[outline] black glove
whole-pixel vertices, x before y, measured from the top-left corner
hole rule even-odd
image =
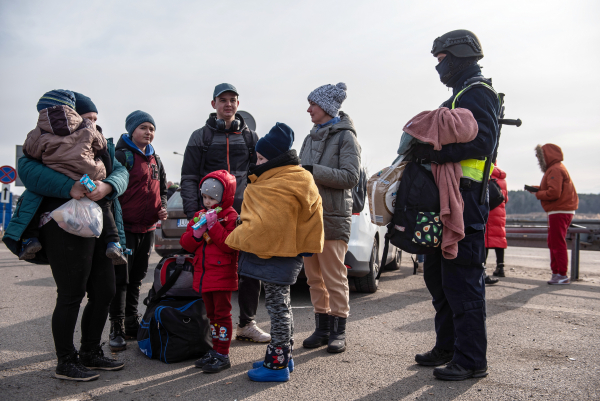
[[[302,165],[302,167],[306,170],[311,173],[312,176],[313,172],[313,165]]]
[[[428,163],[434,163],[439,164],[438,152],[434,150],[433,145],[428,144],[418,143],[412,148],[411,153],[413,155],[414,161],[421,164]]]

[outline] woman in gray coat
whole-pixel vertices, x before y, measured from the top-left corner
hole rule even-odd
[[[316,331],[302,343],[305,348],[313,348],[328,345],[327,351],[334,353],[343,352],[346,348],[345,332],[346,320],[349,314],[349,291],[346,268],[344,262],[351,230],[352,204],[352,189],[358,184],[360,172],[360,148],[353,123],[348,115],[338,110],[346,97],[346,86],[343,82],[336,85],[325,85],[316,89],[308,95],[309,106],[308,110],[314,126],[304,142],[300,153],[301,165],[311,173],[322,197],[325,241],[323,253],[304,258],[305,271],[310,289],[312,303],[314,307]]]

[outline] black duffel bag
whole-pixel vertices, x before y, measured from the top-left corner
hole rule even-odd
[[[189,259],[182,255],[171,256],[178,259],[174,263],[165,258],[158,264],[164,269],[167,269],[165,283],[156,290],[157,282],[151,289],[148,296],[144,302],[147,306],[137,334],[138,346],[145,355],[152,359],[157,359],[166,363],[174,363],[188,359],[201,357],[212,348],[212,337],[210,331],[210,323],[207,317],[205,306],[200,294],[193,296],[170,296],[170,290],[175,287],[181,287],[182,280],[191,286],[192,281],[184,275],[189,272]],[[184,288],[178,288],[181,293],[190,293]]]

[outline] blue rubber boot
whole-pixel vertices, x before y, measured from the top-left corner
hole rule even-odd
[[[268,344],[265,358],[260,367],[248,371],[248,375],[251,380],[259,382],[285,382],[289,380],[290,374],[289,366],[291,359],[291,347],[275,346],[272,344]]]
[[[294,360],[292,359],[290,359],[288,365],[289,374],[290,372],[291,374],[294,370]],[[253,365],[253,369],[259,368],[263,366],[264,360],[259,360],[261,361],[254,362]]]
[[[290,376],[290,372],[288,368],[281,369],[275,370],[267,368],[261,365],[261,367],[248,371],[247,373],[249,377],[252,381],[261,382],[285,382],[289,381]]]

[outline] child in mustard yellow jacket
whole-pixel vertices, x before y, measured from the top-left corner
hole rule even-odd
[[[294,140],[294,133],[290,127],[282,123],[277,123],[268,134],[256,143],[257,165],[250,173],[249,178],[251,182],[246,188],[240,216],[242,224],[234,230],[226,240],[226,244],[233,249],[240,250],[239,274],[264,281],[266,307],[271,319],[271,338],[264,361],[256,362],[248,374],[251,380],[265,382],[279,382],[288,381],[290,372],[294,368],[292,356],[293,336],[293,318],[290,300],[290,285],[294,284],[303,264],[302,256],[322,252],[324,242],[322,201],[311,173],[299,166],[300,161],[295,150],[290,150]]]

